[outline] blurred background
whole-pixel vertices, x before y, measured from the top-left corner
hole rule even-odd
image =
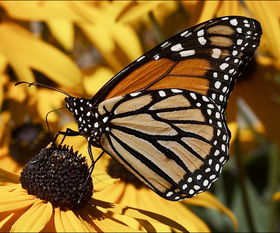
[[[75,96],[90,98],[115,74],[142,54],[171,36],[193,25],[212,18],[228,15],[241,15],[254,18],[260,21],[263,29],[263,35],[259,49],[243,75],[237,81],[236,86],[231,96],[226,115],[232,134],[230,159],[225,165],[221,178],[212,186],[210,192],[232,213],[231,220],[210,208],[206,208],[201,204],[182,203],[206,225],[207,231],[265,232],[280,232],[280,148],[280,41],[280,1],[244,1],[71,1],[67,2],[45,1],[16,2],[0,1],[0,167],[12,172],[19,173],[26,162],[42,148],[49,144],[55,133],[68,127],[75,128],[71,115],[64,110],[52,112],[47,117],[51,132],[46,128],[46,113],[64,106],[64,95],[47,89],[13,85],[18,81],[35,81],[65,90]],[[84,139],[69,139],[68,143],[78,148],[84,155],[88,155]],[[114,178],[119,178],[108,171],[109,164],[105,170]]]

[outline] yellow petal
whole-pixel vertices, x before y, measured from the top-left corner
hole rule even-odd
[[[104,17],[104,11],[99,9],[99,8],[94,6],[92,3],[93,2],[85,1],[71,1],[71,8],[74,9],[75,12],[83,17],[87,22],[87,23],[98,22],[102,22],[107,21],[108,15],[106,15],[107,17]]]
[[[141,44],[139,38],[134,30],[129,26],[128,26],[121,24],[116,24],[114,28],[114,36],[117,43],[130,60],[131,61],[135,60],[138,57],[143,53],[141,46]]]
[[[234,214],[227,208],[221,203],[220,203],[218,199],[216,199],[213,195],[208,192],[204,192],[204,193],[198,195],[193,198],[184,200],[184,202],[192,205],[196,205],[204,207],[211,208],[215,209],[227,215],[231,220],[236,230],[238,229],[238,222]]]
[[[36,96],[35,96],[37,99],[37,103],[38,111],[42,119],[45,119],[46,115],[49,111],[57,109],[62,107],[65,106],[64,101],[65,95],[64,95],[60,93],[45,89],[42,89],[38,91]],[[56,113],[52,113],[48,115],[48,121],[50,122],[54,122],[58,120],[57,114]]]
[[[136,208],[122,206],[120,205],[116,205],[105,202],[98,200],[92,200],[93,204],[97,206],[99,208],[104,208],[105,211],[111,211],[111,212],[135,218],[142,219],[149,221],[153,221],[157,222],[162,223],[168,226],[184,232],[188,230],[175,221],[162,215],[150,212],[145,210],[141,210]]]
[[[66,232],[66,228],[65,230],[61,217],[61,209],[59,208],[55,208],[54,211],[55,209],[54,214],[54,223],[56,232]]]
[[[94,224],[103,232],[142,232],[141,230],[135,229],[132,228],[124,225],[117,221],[110,218],[105,215],[104,218],[105,219],[98,219],[94,221]]]
[[[9,172],[1,168],[0,169],[0,182],[6,182],[19,183],[19,175],[15,173]]]
[[[220,6],[218,11],[217,12],[217,16],[222,17],[220,16],[237,15],[242,15],[246,16],[246,13],[244,9],[239,1],[224,1],[220,2],[221,6]]]
[[[137,229],[136,229],[126,226],[124,222],[117,220],[116,220],[111,215],[108,215],[95,207],[87,205],[82,211],[82,216],[86,216],[88,218],[83,218],[89,223],[90,223],[93,228],[99,232],[142,232]]]
[[[12,224],[9,224],[9,223],[11,220],[14,214],[15,213],[5,213],[7,214],[2,214],[0,218],[0,232],[10,232],[10,228],[7,226]]]
[[[53,212],[53,208],[51,204],[49,202],[47,203],[43,203],[45,202],[41,200],[37,200],[27,211],[25,211],[12,227],[11,232],[40,232],[45,226],[49,221],[51,217]]]
[[[2,7],[8,12],[9,16],[17,19],[28,20],[37,20],[60,19],[66,19],[72,21],[84,21],[83,16],[76,13],[74,9],[72,8],[71,3],[67,2],[43,1],[45,2],[39,1],[30,1],[26,2],[22,1],[5,1],[1,3]]]
[[[164,216],[175,220],[189,231],[192,232],[202,232],[209,231],[209,229],[205,222],[202,220],[197,216],[190,210],[184,206],[183,206],[181,202],[168,202],[157,195],[150,190],[148,189],[141,189],[143,200],[139,201],[138,206],[142,209],[148,210],[152,212],[160,213],[164,213]],[[171,209],[176,209],[175,213],[168,211]]]
[[[0,75],[0,109],[3,109],[1,108],[2,106],[4,93],[3,92],[3,86],[2,79],[2,75]]]
[[[94,191],[97,192],[104,189],[110,185],[111,185],[116,182],[120,180],[119,179],[115,179],[110,176],[104,171],[96,169],[95,168],[92,175],[93,179],[94,187]]]
[[[157,8],[159,4],[163,4],[162,3],[161,1],[153,1],[137,2],[131,1],[123,10],[123,11],[119,13],[117,20],[118,21],[123,23],[134,22],[140,18],[141,17],[145,16],[151,11]]]
[[[218,7],[221,2],[222,1],[217,1],[213,0],[215,1],[204,1],[203,8],[199,18],[198,22],[202,22],[213,18],[216,13]]]
[[[30,206],[34,203],[34,197],[25,195],[22,195],[16,196],[14,194],[13,198],[5,198],[1,197],[2,200],[0,200],[1,207],[0,208],[0,212],[3,212],[1,213],[16,211],[28,208]]]
[[[88,76],[84,77],[84,86],[87,93],[87,94],[92,96],[97,93],[98,90],[114,75],[113,71],[105,67],[99,66],[93,74]]]
[[[236,121],[228,123],[228,127],[231,133],[230,145],[232,145],[232,144],[236,138],[238,131],[238,123]]]
[[[84,24],[80,26],[88,38],[94,45],[101,54],[106,61],[114,70],[119,71],[123,66],[121,62],[119,61],[118,57],[115,57],[113,53],[114,52],[116,48],[114,38],[111,30],[115,26],[111,24],[113,23],[109,24],[105,24],[89,25]]]
[[[55,208],[55,214],[54,218],[55,228],[57,232],[83,232],[87,231],[87,229],[82,223],[78,217],[72,212],[74,211],[68,210],[64,211],[59,208]]]
[[[275,5],[275,1],[246,1],[246,4],[254,15],[255,18],[259,20],[262,25],[263,33],[266,38],[267,39],[270,53],[272,53],[274,57],[280,59],[280,47],[279,43],[280,33],[279,18],[277,17],[279,16],[274,13],[276,9],[280,10],[279,4]]]
[[[4,72],[7,66],[7,61],[6,57],[2,54],[0,52],[0,73]]]
[[[65,55],[53,47],[33,37],[28,31],[17,25],[10,23],[2,23],[0,26],[0,34],[2,35],[0,38],[0,53],[4,54],[15,70],[21,80],[31,81],[35,80],[31,72],[30,67],[41,72],[57,83],[67,87],[79,90],[81,86],[81,75],[80,71],[74,63]]]
[[[102,52],[112,52],[115,48],[111,30],[112,30],[113,25],[102,24],[100,23],[95,25],[91,24],[86,24],[80,25],[81,27],[88,37],[88,38],[97,48],[99,50]]]
[[[74,26],[71,22],[64,20],[48,20],[47,23],[51,31],[54,36],[59,42],[66,50],[70,51],[73,49],[74,41]]]
[[[125,186],[124,182],[117,182],[117,184],[109,186],[105,189],[98,192],[94,192],[94,198],[97,199],[106,200],[106,201],[114,203],[119,200],[119,196],[120,197],[124,194]],[[94,179],[93,177],[93,181],[94,183]]]
[[[61,209],[60,213],[61,219],[63,226],[67,233],[68,232],[85,232],[86,230],[86,229],[80,220],[73,212],[74,211],[67,209],[69,210],[63,211]]]
[[[272,196],[273,200],[280,200],[280,192],[276,192],[273,196],[273,198]]]

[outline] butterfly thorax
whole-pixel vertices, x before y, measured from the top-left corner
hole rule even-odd
[[[97,108],[91,103],[89,99],[81,98],[68,97],[66,98],[65,99],[66,103],[66,107],[74,114],[74,118],[77,124],[78,124],[78,128],[81,136],[83,136],[87,139],[90,144],[96,147],[100,147],[99,142],[99,140],[103,132],[104,127],[104,123],[102,121],[101,117],[98,113]]]

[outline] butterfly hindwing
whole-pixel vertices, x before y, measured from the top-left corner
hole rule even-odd
[[[163,197],[170,200],[177,200],[192,196],[209,188],[212,182],[216,180],[221,172],[222,166],[228,159],[228,144],[230,137],[223,115],[215,103],[205,95],[181,89],[162,89],[133,93],[103,101],[98,107],[99,114],[104,117],[110,112],[109,118],[105,126],[106,130],[102,136],[100,143],[102,148],[109,154],[116,159],[141,180],[152,189]]]
[[[239,76],[243,68],[252,57],[259,44],[261,33],[262,33],[260,25],[256,20],[239,16],[228,16],[207,21],[180,33],[162,43],[139,58],[115,76],[97,95],[100,98],[110,98],[141,90],[171,88],[180,88],[197,92],[210,97],[218,106],[224,112],[226,104],[237,76]]]

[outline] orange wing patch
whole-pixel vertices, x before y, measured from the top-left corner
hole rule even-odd
[[[143,88],[147,86],[151,83],[167,73],[168,73],[169,69],[173,67],[176,62],[168,59],[159,59],[161,60],[157,60],[151,61],[138,68],[118,83],[113,89],[107,96],[106,99],[113,98],[111,97],[119,96],[134,92]]]
[[[117,84],[114,88],[108,95],[106,99],[134,92],[140,90],[145,89],[151,90],[169,88],[179,88],[198,92],[202,94],[206,94],[209,87],[209,80],[205,76],[206,73],[211,67],[210,63],[206,60],[202,59],[188,59],[181,61],[173,61],[165,58],[157,60],[151,61],[137,69]]]

